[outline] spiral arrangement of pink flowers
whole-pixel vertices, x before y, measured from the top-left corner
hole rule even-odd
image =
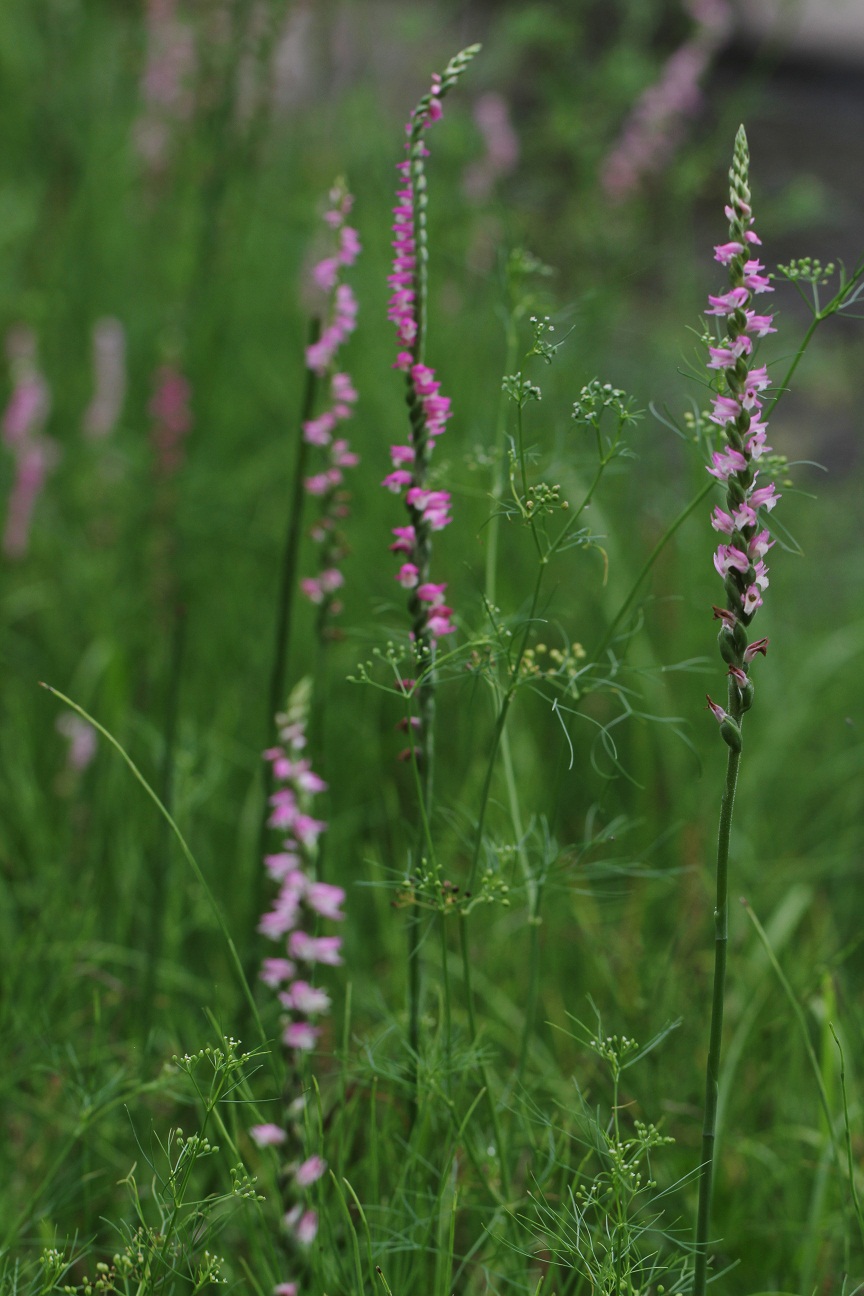
[[[399,177],[393,227],[393,265],[388,281],[391,292],[387,316],[396,327],[398,351],[393,367],[406,373],[411,444],[391,446],[392,471],[383,479],[383,486],[396,494],[404,494],[410,524],[394,528],[390,550],[403,559],[395,578],[408,592],[414,642],[421,651],[438,639],[454,632],[452,609],[446,605],[446,584],[430,580],[431,535],[449,525],[451,497],[448,491],[431,489],[426,482],[435,441],[444,432],[452,411],[450,398],[443,396],[434,370],[424,363],[426,276],[426,184],[424,160],[428,155],[423,133],[442,116],[442,98],[457,81],[479,48],[474,46],[458,54],[440,74],[433,74],[431,88],[413,111],[406,126],[406,158],[396,165]]]
[[[708,313],[725,322],[725,336],[709,348],[709,369],[723,376],[723,385],[714,398],[711,420],[723,430],[726,446],[714,452],[708,470],[726,489],[725,508],[714,508],[711,526],[724,537],[714,556],[714,566],[725,584],[726,606],[713,609],[721,624],[719,640],[721,654],[728,665],[730,712],[708,698],[708,703],[729,746],[740,747],[740,715],[751,706],[753,690],[748,671],[755,656],[766,652],[768,640],[763,638],[748,643],[748,628],[761,605],[769,582],[765,556],[774,543],[762,521],[779,499],[774,483],[763,481],[759,464],[770,451],[761,397],[770,384],[766,366],[752,367],[755,340],[775,331],[772,316],[758,313],[752,306],[754,297],[773,290],[761,264],[751,253],[761,243],[754,230],[748,183],[749,153],[743,126],[738,132],[730,178],[730,202],[725,210],[729,223],[729,240],[715,248],[715,259],[729,269],[730,289],[719,296],[710,296]]]
[[[50,389],[38,365],[38,344],[34,332],[24,324],[10,330],[6,339],[6,348],[12,374],[13,387],[10,399],[2,417],[2,438],[15,459],[15,477],[9,501],[2,541],[3,554],[14,561],[24,558],[28,552],[33,514],[49,473],[59,461],[60,452],[56,442],[43,433],[51,405]]]
[[[343,470],[357,466],[360,458],[351,449],[347,439],[333,435],[339,424],[352,416],[357,393],[348,373],[333,371],[337,351],[356,326],[357,304],[351,286],[340,281],[341,273],[354,263],[361,250],[359,235],[346,221],[354,200],[340,182],[329,192],[330,205],[323,218],[337,240],[336,249],[313,266],[312,277],[316,288],[329,297],[328,321],[319,338],[306,348],[307,367],[321,379],[329,375],[329,397],[326,409],[303,422],[303,436],[307,445],[318,448],[325,458],[324,465],[304,479],[305,492],[319,502],[318,514],[310,530],[311,539],[319,546],[318,574],[301,579],[299,588],[307,598],[319,608],[318,621],[322,631],[329,617],[336,615],[342,608],[336,596],[345,579],[338,565],[348,551],[339,525],[348,515],[350,494],[343,489]]]
[[[280,886],[271,910],[262,916],[258,930],[271,940],[284,942],[284,953],[264,960],[260,978],[275,991],[285,1012],[282,1037],[286,1049],[300,1053],[314,1049],[321,1032],[315,1020],[330,1009],[330,999],[324,990],[313,986],[298,973],[298,968],[341,964],[341,936],[311,934],[306,928],[319,925],[320,920],[341,921],[344,916],[340,907],[345,897],[344,889],[313,879],[317,843],[328,824],[310,813],[313,798],[328,787],[303,754],[306,743],[304,720],[291,714],[278,718],[281,743],[264,754],[271,765],[276,789],[270,798],[269,826],[284,833],[280,851],[265,856],[264,864],[270,877]]]
[[[261,917],[257,930],[272,941],[281,943],[281,952],[263,960],[260,979],[277,994],[282,1010],[282,1042],[295,1062],[315,1048],[321,1033],[319,1019],[331,1009],[328,992],[313,983],[316,965],[340,966],[342,938],[338,935],[317,934],[322,922],[341,922],[345,890],[314,878],[318,843],[328,824],[311,813],[315,797],[326,790],[328,784],[314,771],[306,754],[306,704],[302,688],[296,691],[287,713],[276,717],[280,743],[264,753],[272,768],[275,790],[270,798],[269,827],[284,834],[278,851],[265,856],[264,864],[271,879],[279,885],[271,909]],[[285,1195],[284,1229],[295,1245],[305,1249],[313,1242],[318,1230],[318,1215],[308,1204],[308,1190],[326,1171],[326,1162],[317,1155],[289,1164],[282,1178]],[[291,1118],[302,1112],[303,1096],[286,1109],[284,1125],[273,1122],[251,1127],[250,1134],[259,1147],[302,1147],[302,1125]],[[296,1283],[283,1283],[276,1291],[297,1293]]]

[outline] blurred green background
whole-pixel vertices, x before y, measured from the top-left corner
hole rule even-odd
[[[538,282],[538,306],[567,337],[529,419],[545,476],[576,496],[590,469],[569,412],[583,384],[598,375],[675,420],[704,399],[694,328],[719,275],[710,248],[723,239],[726,174],[739,121],[749,130],[755,215],[768,268],[804,254],[853,264],[864,249],[861,64],[834,65],[749,32],[738,13],[643,0],[451,4],[4,0],[0,13],[0,327],[13,361],[0,376],[0,403],[12,399],[16,345],[34,347],[51,399],[44,430],[57,454],[34,510],[26,553],[3,557],[0,590],[0,932],[6,1138],[0,1192],[7,1209],[43,1175],[53,1130],[68,1131],[111,1076],[142,1075],[174,1050],[199,1046],[207,1003],[228,1030],[243,1010],[205,901],[149,803],[104,741],[86,770],[72,770],[47,681],[93,712],[169,799],[248,961],[256,958],[262,772],[278,578],[303,388],[309,269],[320,245],[324,199],[336,176],[346,176],[364,251],[351,275],[361,317],[342,359],[361,396],[347,435],[363,460],[352,489],[342,635],[321,660],[310,607],[299,606],[288,679],[314,672],[323,691],[315,765],[329,781],[327,877],[348,888],[346,939],[357,1034],[402,1011],[402,925],[381,882],[402,875],[411,839],[409,774],[396,764],[398,705],[347,677],[405,621],[386,548],[399,506],[378,484],[407,428],[386,311],[392,193],[406,115],[451,53],[476,40],[485,46],[430,137],[430,358],[456,411],[435,466],[454,494],[454,524],[436,540],[436,566],[465,631],[479,627],[490,468],[505,352],[503,267],[511,248],[527,247],[555,271]],[[539,1034],[565,1074],[581,1065],[579,1047],[551,1029],[596,1000],[607,1023],[644,1039],[680,1015],[685,1025],[652,1057],[642,1084],[678,1142],[681,1176],[696,1156],[709,972],[710,862],[723,754],[703,698],[723,688],[709,609],[718,594],[706,508],[698,509],[663,552],[645,589],[625,686],[642,690],[638,708],[676,725],[633,719],[615,730],[624,778],[597,751],[592,731],[574,726],[575,761],[547,698],[526,696],[514,713],[513,750],[527,824],[545,819],[563,851],[544,928]],[[802,553],[773,551],[771,591],[758,623],[772,650],[760,667],[735,831],[733,887],[772,928],[818,1050],[829,1014],[841,1026],[856,1117],[862,1016],[860,877],[864,830],[861,323],[834,318],[817,335],[772,423],[772,444],[795,462],[778,517]],[[844,1223],[813,1196],[820,1149],[818,1098],[787,1002],[737,904],[732,923],[729,1038],[742,1040],[717,1199],[723,1234],[743,1264],[727,1290],[745,1292],[801,1272],[839,1273]],[[607,482],[592,519],[609,559],[577,551],[556,561],[548,589],[548,641],[595,645],[657,538],[705,481],[700,454],[648,411],[631,437],[636,458]],[[669,58],[698,32],[714,31],[700,86],[666,155],[617,198],[603,183],[604,169],[641,94],[661,77]],[[439,791],[447,867],[458,877],[493,717],[468,677],[447,681],[440,696]],[[129,1160],[128,1132],[109,1121],[103,1144],[57,1174],[44,1195],[44,1234],[96,1231],[106,1196]],[[483,915],[476,934],[482,980],[517,1006],[524,988],[525,905]],[[127,390],[114,426],[101,438],[82,427],[93,392],[92,329],[111,316],[125,333]],[[188,379],[191,425],[182,465],[167,483],[154,469],[150,404],[161,364]],[[516,526],[504,526],[498,600],[508,614],[522,607],[533,572],[530,542]],[[487,182],[475,170],[489,150],[477,105],[502,97],[519,154]],[[782,374],[810,319],[788,284],[775,293],[780,326],[762,353]],[[594,875],[574,844],[622,816],[627,829]],[[10,500],[17,467],[8,445],[0,451],[0,499]],[[486,1008],[506,1051],[506,1013],[490,991]],[[790,1262],[809,1218],[817,1255]],[[85,1215],[73,1185],[93,1174]]]

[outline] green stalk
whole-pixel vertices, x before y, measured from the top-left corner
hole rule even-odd
[[[292,631],[305,495],[304,480],[309,447],[303,434],[302,424],[312,418],[318,387],[318,375],[307,366],[298,430],[291,498],[289,506],[281,566],[273,651],[267,707],[266,732],[269,744],[275,715],[285,704],[287,661]],[[272,769],[267,761],[264,776],[264,795],[257,844],[255,883],[251,889],[254,905],[248,930],[254,930],[257,919],[266,906],[268,879],[260,865],[267,848],[269,798],[274,789]],[[317,317],[310,320],[307,345],[314,345],[320,336],[321,322]],[[249,978],[254,977],[255,941],[250,946]]]
[[[728,866],[731,826],[741,753],[729,747],[727,769],[719,823],[716,874],[716,895],[714,912],[715,940],[714,972],[709,1044],[706,1072],[706,1083],[698,1209],[695,1239],[695,1255],[693,1296],[705,1296],[707,1277],[707,1250],[710,1221],[719,1076],[724,1006],[728,934]]]

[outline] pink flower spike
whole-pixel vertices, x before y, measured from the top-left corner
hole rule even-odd
[[[251,1127],[249,1131],[250,1136],[260,1149],[269,1146],[277,1146],[285,1142],[287,1136],[286,1132],[272,1122]]]
[[[323,1176],[327,1168],[327,1163],[322,1157],[314,1155],[303,1162],[294,1172],[294,1178],[297,1185],[304,1188],[309,1186]]]
[[[285,1282],[276,1285],[272,1291],[272,1296],[298,1296],[298,1285],[293,1282]]]
[[[310,1051],[314,1049],[320,1034],[320,1029],[305,1022],[290,1022],[283,1031],[282,1040],[286,1047],[300,1051]]]
[[[744,651],[743,658],[745,662],[749,664],[754,659],[757,654],[767,655],[767,649],[769,642],[769,638],[760,638],[747,646]]]

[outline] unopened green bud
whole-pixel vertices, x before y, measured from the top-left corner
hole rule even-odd
[[[721,656],[728,665],[736,665],[740,660],[740,652],[735,643],[736,636],[734,630],[724,624],[718,633],[718,645]]]
[[[727,716],[720,724],[720,733],[724,740],[731,750],[739,753],[742,749],[742,736],[739,724],[731,716]]]

